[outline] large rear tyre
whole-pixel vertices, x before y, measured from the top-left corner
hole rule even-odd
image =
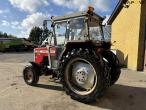
[[[109,63],[109,67],[111,68],[110,75],[111,75],[111,79],[110,84],[111,86],[116,83],[120,76],[121,72],[120,62],[119,61],[117,57],[113,52],[109,51],[103,53],[103,57],[107,59]]]
[[[79,101],[84,103],[88,103],[92,102],[101,97],[104,93],[107,87],[104,87],[108,85],[106,83],[105,85],[104,74],[103,76],[104,67],[103,60],[99,57],[96,56],[88,51],[84,51],[77,51],[71,54],[69,54],[65,57],[64,58],[61,65],[61,77],[63,86],[67,94],[71,96],[71,98]]]
[[[25,83],[29,85],[34,86],[38,83],[39,80],[39,76],[36,69],[34,68],[32,67],[34,66],[30,66],[26,67],[23,71],[23,76]]]

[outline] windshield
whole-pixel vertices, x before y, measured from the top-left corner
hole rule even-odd
[[[69,21],[69,25],[68,29],[69,33],[69,40],[85,40],[87,35],[86,28],[86,24],[84,18],[75,18],[77,19],[72,19]]]
[[[57,45],[61,45],[65,43],[67,42],[65,41],[80,40],[85,40],[85,39],[87,35],[85,18],[72,18],[74,19],[70,19],[65,21],[55,22],[55,32],[57,43]]]
[[[88,20],[89,32],[90,39],[93,40],[99,41],[104,40],[103,37],[102,28],[99,23],[100,22],[96,20],[92,18],[93,19],[90,19]]]

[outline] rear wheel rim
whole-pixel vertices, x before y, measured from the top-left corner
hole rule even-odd
[[[66,78],[65,79],[70,89],[77,94],[82,95],[86,95],[90,94],[95,90],[97,83],[97,76],[96,72],[94,68],[90,62],[84,59],[80,58],[76,58],[72,60],[67,64],[65,74],[66,74]]]

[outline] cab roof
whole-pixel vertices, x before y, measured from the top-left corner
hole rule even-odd
[[[79,17],[83,17],[87,16],[88,18],[89,14],[88,15],[87,11],[84,11],[82,12],[78,12],[70,14],[65,15],[63,16],[53,17],[52,20],[56,22],[57,21],[66,20]],[[92,17],[98,20],[102,21],[105,19],[95,13],[93,11],[93,16]]]

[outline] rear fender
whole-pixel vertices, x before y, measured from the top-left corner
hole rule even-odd
[[[71,41],[66,44],[64,49],[62,53],[61,54],[60,61],[64,60],[63,59],[63,56],[67,55],[67,53],[72,51],[74,49],[78,49],[83,48],[87,49],[86,48],[94,50],[97,49],[95,48],[100,46],[96,45],[94,45],[96,44],[91,41],[82,41],[84,42],[80,41],[82,42],[78,41]]]
[[[32,66],[36,68],[40,68],[40,65],[34,62],[29,62]]]

